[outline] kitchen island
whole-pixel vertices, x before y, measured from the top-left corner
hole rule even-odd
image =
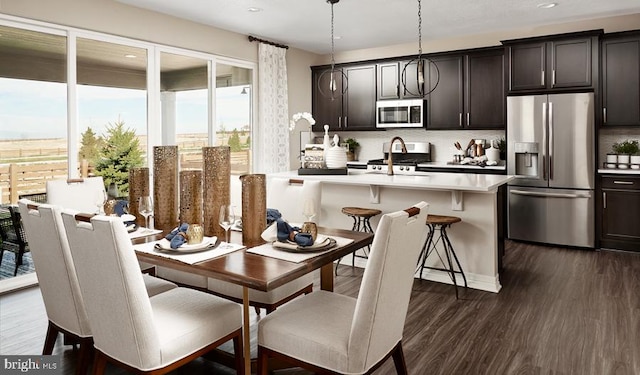
[[[463,221],[454,225],[447,231],[466,276],[469,287],[497,293],[501,288],[499,273],[504,246],[505,184],[514,177],[503,175],[455,173],[418,173],[414,175],[392,175],[351,172],[347,175],[298,175],[296,170],[278,173],[269,174],[267,178],[276,177],[303,180],[322,180],[322,204],[319,221],[321,225],[342,228],[351,228],[352,220],[341,212],[341,208],[347,206],[367,207],[381,209],[383,213],[396,211],[423,200],[429,203],[429,213],[443,215],[459,216]],[[448,274],[438,271],[425,269],[422,274],[423,279],[447,283],[452,283]],[[436,265],[440,261],[434,253],[429,259],[429,263]],[[371,219],[374,229],[380,217]],[[347,259],[343,264],[349,264],[351,259]],[[463,281],[460,276],[459,285]]]

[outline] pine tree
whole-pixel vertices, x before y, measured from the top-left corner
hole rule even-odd
[[[228,141],[228,145],[230,146],[231,152],[236,152],[241,151],[240,138],[238,133],[236,129],[234,129]]]
[[[142,166],[143,162],[142,154],[139,147],[139,142],[134,130],[125,127],[124,121],[119,119],[116,123],[108,123],[105,139],[99,153],[99,158],[96,163],[96,174],[103,177],[104,182],[107,187],[111,183],[116,183],[122,196],[128,194],[128,178],[130,168]]]
[[[81,160],[85,159],[91,163],[94,163],[99,153],[99,149],[102,144],[102,138],[96,135],[96,133],[89,127],[87,127],[87,130],[81,134],[82,139],[81,142],[81,146],[79,152],[79,159]]]

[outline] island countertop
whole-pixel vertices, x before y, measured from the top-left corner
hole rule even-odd
[[[349,175],[298,175],[297,171],[286,171],[277,173],[269,174],[270,177],[278,177],[305,180],[319,180],[324,183],[348,185],[362,185],[414,189],[458,191],[481,192],[495,192],[500,186],[505,184],[512,180],[515,176],[504,175],[461,173],[421,172],[416,175],[395,175],[389,176],[385,174],[366,173],[349,171]]]

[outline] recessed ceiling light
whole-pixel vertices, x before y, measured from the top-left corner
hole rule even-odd
[[[558,5],[558,3],[553,3],[554,2],[550,3],[541,3],[537,5],[537,7],[543,9],[547,9],[552,8]]]
[[[260,12],[264,9],[257,7],[249,7],[247,10],[250,12]]]
[[[337,35],[333,37],[334,40],[338,40],[342,39],[342,37]]]
[[[135,58],[138,56],[131,54],[126,54],[125,57],[128,58]]]

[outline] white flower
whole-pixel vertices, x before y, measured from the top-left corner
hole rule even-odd
[[[316,122],[311,113],[307,112],[298,112],[292,116],[292,120],[290,121],[289,130],[289,131],[293,131],[296,125],[296,122],[300,120],[300,119],[304,119],[307,120],[311,127],[312,126],[316,123]]]

